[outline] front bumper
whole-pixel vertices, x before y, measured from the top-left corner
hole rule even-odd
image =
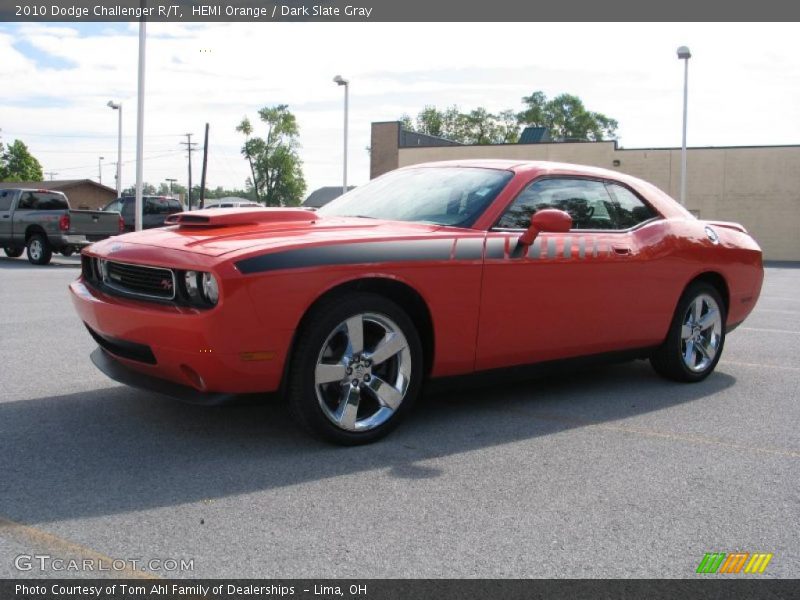
[[[198,310],[108,295],[85,284],[81,277],[70,285],[71,298],[78,314],[100,346],[106,360],[94,362],[102,371],[117,381],[193,401],[184,388],[203,394],[233,395],[276,391],[280,387],[285,357],[293,332],[262,327],[257,319],[246,290],[227,294],[224,303],[211,310]],[[152,379],[161,380],[165,385],[155,389]],[[109,360],[115,362],[121,369],[108,367]],[[215,398],[200,403],[215,403]]]
[[[188,386],[179,384],[155,377],[145,375],[127,367],[109,353],[99,347],[91,353],[90,357],[95,366],[107,376],[113,380],[126,385],[178,399],[184,402],[201,405],[215,405],[222,404],[231,400],[236,396],[235,394],[202,392]]]

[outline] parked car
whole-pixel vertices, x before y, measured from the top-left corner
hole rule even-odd
[[[99,368],[115,380],[200,403],[222,402],[234,394],[284,390],[294,417],[312,433],[339,444],[368,443],[388,433],[411,408],[426,380],[492,371],[495,375],[517,374],[523,365],[547,366],[601,358],[649,358],[657,373],[682,382],[698,382],[712,373],[722,353],[726,336],[748,316],[759,297],[763,275],[761,249],[743,227],[734,223],[699,220],[659,189],[639,179],[609,170],[555,163],[486,160],[419,165],[390,172],[312,212],[296,208],[180,213],[166,219],[171,229],[131,234],[96,244],[84,252],[81,277],[70,286],[77,314],[100,346],[91,357]]]
[[[183,211],[180,201],[174,198],[162,196],[143,196],[143,229],[147,229],[164,226],[164,221],[168,215]],[[135,231],[135,196],[124,196],[114,200],[104,207],[103,211],[120,212],[124,220],[124,227],[126,232]]]
[[[264,206],[256,202],[248,201],[235,201],[217,202],[211,201],[205,204],[204,208],[208,209],[215,208],[263,208]]]
[[[67,256],[90,243],[120,233],[122,225],[120,215],[99,211],[70,209],[67,197],[61,192],[41,189],[8,188],[0,190],[0,243],[6,255],[13,258],[18,257],[27,249],[28,260],[35,265],[45,265],[49,263],[53,252],[59,252]]]

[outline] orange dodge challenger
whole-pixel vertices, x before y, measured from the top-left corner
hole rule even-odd
[[[714,371],[727,334],[750,314],[759,296],[763,275],[761,249],[740,224],[699,220],[663,192],[644,181],[612,171],[559,163],[481,160],[424,164],[396,170],[349,192],[316,212],[299,208],[207,210],[171,215],[165,228],[127,234],[96,243],[83,251],[81,276],[69,286],[75,309],[98,346],[91,360],[112,379],[193,402],[216,403],[241,393],[283,391],[295,418],[313,434],[340,444],[370,443],[392,430],[411,407],[426,380],[588,357],[648,357],[658,374],[681,381],[698,382]]]

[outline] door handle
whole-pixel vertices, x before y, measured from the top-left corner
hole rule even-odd
[[[631,248],[624,246],[613,246],[613,251],[614,249],[615,254],[622,256],[629,256],[633,253],[632,252]]]

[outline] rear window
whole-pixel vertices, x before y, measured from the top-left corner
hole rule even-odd
[[[61,210],[68,209],[69,207],[66,197],[61,194],[49,192],[23,192],[17,207],[20,210]]]
[[[146,202],[146,212],[149,214],[171,214],[183,211],[179,201],[169,198],[149,198]]]

